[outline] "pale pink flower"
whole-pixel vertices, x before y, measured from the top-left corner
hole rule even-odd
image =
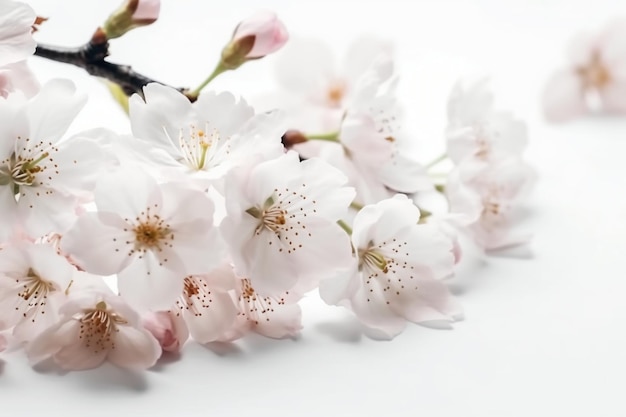
[[[481,165],[477,168],[471,168],[472,176],[462,175],[463,165],[451,172],[446,185],[446,192],[450,205],[451,212],[466,214],[466,219],[476,219],[463,224],[462,228],[469,231],[477,244],[487,250],[495,250],[528,242],[531,236],[527,233],[519,232],[517,227],[520,203],[534,182],[535,174],[531,168],[518,158],[514,157],[509,157],[488,165]]]
[[[508,112],[496,111],[493,107],[493,97],[487,86],[487,79],[471,83],[458,82],[453,89],[448,100],[448,125],[446,131],[447,144],[446,149],[447,156],[457,165],[467,158],[475,158],[487,161],[492,161],[510,155],[521,155],[527,145],[528,140],[526,126],[524,122],[515,118]]]
[[[190,177],[207,187],[209,182],[214,184],[223,177],[228,170],[244,162],[254,155],[260,155],[264,158],[272,158],[282,154],[283,150],[280,138],[285,131],[279,113],[255,115],[254,109],[242,99],[238,100],[228,92],[218,94],[211,92],[203,92],[195,103],[190,103],[186,97],[174,89],[158,84],[150,84],[144,87],[144,99],[137,95],[130,98],[130,115],[133,134],[151,147],[157,147],[162,153],[162,158],[154,158],[154,164],[168,170],[166,175],[185,179]]]
[[[625,20],[621,19],[610,24],[597,34],[580,34],[572,40],[568,49],[568,67],[553,74],[547,82],[543,95],[543,104],[544,112],[548,120],[556,122],[566,121],[581,115],[592,110],[602,110],[609,113],[626,113],[626,33]]]
[[[0,96],[5,97],[6,98],[9,94],[20,90],[26,97],[32,97],[38,92],[40,87],[39,83],[27,65],[26,61],[21,61],[0,67]]]
[[[126,304],[121,297],[113,295],[110,291],[77,293],[59,309],[60,317],[56,323],[43,332],[26,347],[26,352],[31,362],[36,363],[51,357],[57,365],[66,370],[85,370],[100,366],[106,360],[117,366],[130,369],[145,369],[153,366],[161,354],[161,348],[158,342],[149,331],[143,328],[139,315]]]
[[[417,207],[403,195],[397,196],[363,208],[356,216],[353,225],[352,242],[355,249],[356,258],[350,271],[335,278],[322,281],[319,293],[328,304],[344,306],[352,310],[367,329],[368,333],[384,338],[393,338],[404,329],[407,321],[418,323],[437,321],[451,322],[460,316],[459,306],[441,280],[453,274],[453,245],[450,239],[433,225],[418,224],[420,213]]]
[[[149,312],[142,317],[142,325],[147,330],[156,338],[164,352],[179,352],[189,337],[189,332],[184,322],[176,319],[172,312],[161,311],[159,312]]]
[[[0,331],[15,327],[13,334],[21,341],[28,341],[55,322],[57,315],[57,310],[64,301],[65,293],[73,279],[75,271],[61,256],[57,255],[51,246],[24,242],[0,250]]]
[[[314,158],[301,162],[295,152],[289,152],[280,157],[231,171],[226,180],[226,217],[222,222],[220,228],[228,244],[237,275],[248,278],[254,288],[263,294],[276,296],[299,285],[309,289],[322,277],[347,264],[351,258],[351,248],[347,234],[335,223],[345,215],[354,195],[354,190],[344,186],[346,179],[344,175],[320,159]]]
[[[263,57],[276,51],[283,47],[289,38],[287,30],[283,23],[279,20],[275,13],[268,11],[260,11],[244,20],[239,23],[234,32],[231,43],[247,42],[248,38],[252,38],[252,48],[246,53],[245,57],[250,59]]]
[[[276,78],[285,91],[301,98],[305,104],[313,105],[335,110],[341,113],[352,99],[357,82],[369,69],[378,57],[392,54],[392,46],[389,42],[370,36],[362,36],[354,41],[348,48],[341,62],[337,64],[337,59],[331,46],[318,39],[294,38],[277,57],[276,70]],[[337,130],[338,123],[334,126],[328,127],[329,130]],[[291,126],[297,128],[310,128],[307,126]],[[340,122],[340,114],[335,122]]]
[[[223,334],[232,328],[238,311],[231,295],[236,286],[236,281],[232,273],[232,266],[227,263],[223,263],[206,275],[191,275],[184,278],[184,289],[169,312],[171,316],[178,323],[184,323],[189,330],[192,338],[199,343],[204,344],[218,340]]]
[[[99,212],[83,214],[61,240],[61,249],[83,269],[89,272],[104,275],[118,274],[118,288],[121,295],[138,308],[161,310],[168,309],[183,291],[183,280],[185,276],[209,272],[221,260],[220,253],[221,244],[217,230],[213,225],[214,204],[204,192],[186,188],[183,184],[172,183],[159,185],[151,178],[139,171],[123,168],[102,178],[96,188],[94,199]]]
[[[339,144],[330,144],[320,151],[320,156],[344,172],[357,192],[357,201],[362,204],[374,203],[393,196],[396,192],[411,193],[432,189],[433,185],[424,168],[411,154],[408,149],[407,137],[402,130],[402,110],[395,97],[395,81],[392,77],[394,67],[389,59],[379,59],[359,81],[354,94],[354,101],[350,106],[343,120],[338,138]]]
[[[62,136],[84,104],[86,98],[77,94],[72,82],[65,80],[54,80],[47,83],[37,96],[27,102],[21,94],[11,94],[6,100],[0,100],[0,212],[4,213],[0,226],[0,241],[5,239],[12,233],[16,223],[29,235],[36,237],[52,232],[63,232],[76,218],[75,210],[85,192],[92,190],[102,164],[100,147],[89,139],[80,135],[64,140]]]
[[[0,67],[23,60],[34,53],[36,44],[32,36],[32,26],[35,22],[36,15],[32,8],[26,4],[10,0],[0,1]]]
[[[215,272],[219,272],[222,280],[226,280],[230,285],[235,284],[234,290],[229,292],[231,302],[235,307],[236,318],[234,322],[230,322],[230,326],[224,329],[217,340],[222,341],[233,341],[252,331],[266,337],[278,339],[296,336],[302,328],[301,321],[301,310],[297,303],[301,296],[297,291],[287,291],[277,296],[265,296],[258,293],[247,278],[237,277],[231,265],[225,264],[219,270],[208,275],[214,278]]]

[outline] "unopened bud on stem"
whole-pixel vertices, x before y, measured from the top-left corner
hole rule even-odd
[[[114,12],[112,13],[104,24],[102,28],[108,39],[111,39],[120,37],[130,30],[140,27],[149,25],[153,23],[158,19],[160,10],[160,0],[125,0],[123,4]]]

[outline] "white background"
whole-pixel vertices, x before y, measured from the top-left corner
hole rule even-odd
[[[424,150],[424,163],[442,149],[445,101],[455,78],[471,73],[491,74],[499,103],[528,121],[532,143],[527,156],[541,177],[530,200],[531,216],[528,225],[535,232],[531,259],[484,258],[469,252],[452,287],[465,306],[466,318],[449,331],[412,326],[392,342],[377,342],[361,337],[352,316],[338,308],[326,306],[312,294],[302,302],[305,328],[299,340],[275,341],[253,337],[239,343],[210,350],[194,344],[187,345],[180,360],[167,362],[143,374],[129,374],[110,367],[88,372],[60,375],[32,370],[21,353],[4,354],[0,368],[0,415],[91,416],[131,415],[276,416],[518,416],[625,416],[626,371],[626,196],[625,190],[626,121],[598,116],[563,126],[546,126],[539,111],[541,86],[551,71],[563,63],[566,40],[580,29],[595,29],[616,15],[626,15],[624,1],[461,1],[251,1],[163,0],[162,18],[152,27],[136,31],[112,43],[111,61],[127,63],[157,79],[178,86],[195,86],[208,74],[237,21],[260,7],[277,10],[293,34],[314,35],[334,43],[339,53],[352,38],[369,31],[396,41],[402,94],[410,117],[409,128],[416,133]],[[37,36],[41,42],[70,46],[82,43],[115,5],[117,0],[30,0],[40,15],[50,17]],[[98,82],[69,67],[34,59],[31,64],[42,80],[61,76],[73,79],[91,97],[72,131],[101,125],[127,132],[127,121]],[[272,89],[272,61],[269,57],[218,79],[213,86],[250,96]]]

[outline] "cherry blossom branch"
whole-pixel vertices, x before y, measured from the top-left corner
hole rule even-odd
[[[99,42],[94,34],[94,38],[84,45],[76,48],[68,48],[42,44],[38,44],[34,55],[54,61],[72,65],[82,68],[88,73],[93,76],[104,78],[114,83],[118,84],[127,95],[131,95],[135,93],[142,95],[142,88],[146,85],[154,82],[165,85],[167,84],[160,82],[133,70],[131,66],[112,63],[105,60],[108,55],[108,41]],[[184,93],[188,90],[180,87],[176,89],[186,95],[191,101],[195,101],[196,97]]]

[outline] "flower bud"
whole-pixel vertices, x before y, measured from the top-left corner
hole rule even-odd
[[[140,27],[149,25],[153,23],[158,19],[160,10],[160,0],[125,0],[123,4],[114,12],[108,18],[102,28],[108,39],[118,38],[131,30]]]
[[[182,328],[180,323],[176,323],[172,316],[167,312],[151,312],[142,318],[142,323],[145,329],[149,331],[158,341],[163,351],[170,352],[179,352],[188,337],[188,332],[186,328]]]
[[[235,30],[232,38],[230,42],[222,51],[222,65],[228,69],[235,69],[248,60],[261,58],[280,49],[287,41],[289,37],[285,26],[277,17],[274,13],[267,11],[261,11],[239,23]]]

